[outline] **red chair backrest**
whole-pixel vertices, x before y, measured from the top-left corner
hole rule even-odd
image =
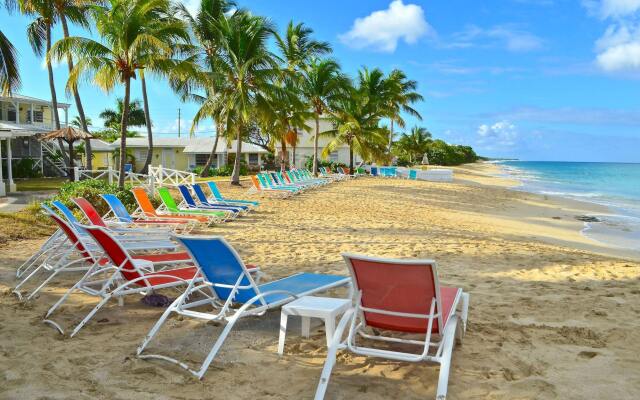
[[[86,249],[79,239],[77,235],[71,227],[63,220],[55,214],[48,214],[65,234],[69,240],[80,253],[83,258],[87,258],[89,262],[89,260],[93,260],[92,256]]]
[[[361,291],[361,305],[366,308],[412,314],[429,314],[432,301],[435,297],[440,305],[440,294],[435,262],[426,260],[388,260],[345,254],[343,256],[348,265],[353,278],[356,291]],[[364,318],[368,326],[388,330],[415,333],[426,333],[428,320],[424,319],[387,315],[370,312],[364,312]],[[439,326],[437,318],[434,322],[432,331],[437,333]]]
[[[73,200],[76,205],[81,209],[89,221],[94,225],[99,226],[106,227],[106,224],[97,211],[89,201],[85,199],[80,197],[81,198],[74,198]]]
[[[84,227],[87,231],[104,251],[106,256],[107,256],[115,267],[123,266],[121,267],[120,272],[123,277],[128,280],[133,280],[141,277],[141,275],[126,251],[122,247],[103,227],[92,226],[94,227]],[[137,283],[142,286],[146,286],[145,280],[141,280]]]

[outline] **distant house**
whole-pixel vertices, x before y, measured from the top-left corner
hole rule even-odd
[[[0,183],[0,196],[5,195],[6,191],[15,191],[14,177],[13,173],[14,167],[25,159],[33,160],[33,168],[43,172],[50,170],[60,173],[64,173],[64,167],[56,155],[56,147],[48,143],[40,143],[35,136],[55,129],[53,113],[54,109],[50,101],[16,94],[10,97],[0,96]],[[68,114],[69,104],[59,102],[57,107],[63,111],[60,125],[65,126],[68,122]]]
[[[297,167],[304,167],[306,160],[313,157],[314,147],[315,120],[306,121],[306,125],[311,128],[307,131],[298,131],[298,144],[295,150],[295,161],[293,158],[293,149],[288,147],[288,154],[289,162]],[[337,150],[328,155],[328,157],[322,157],[322,152],[324,148],[332,139],[320,136],[319,140],[318,153],[319,158],[326,161],[330,161],[338,163],[349,164],[349,147],[345,145],[340,146]],[[321,132],[325,132],[334,129],[330,121],[321,117],[319,126]],[[359,163],[363,159],[358,155],[354,153],[354,162]]]
[[[153,138],[153,152],[151,165],[156,166],[161,165],[166,168],[187,171],[206,164],[213,146],[214,137],[202,138],[187,138]],[[147,153],[148,145],[147,137],[126,138],[126,146],[135,163],[135,170],[140,170],[144,165]],[[259,169],[264,156],[268,152],[260,147],[243,141],[242,148],[242,155],[248,166],[252,169]],[[217,168],[226,164],[230,154],[235,155],[236,145],[235,140],[229,144],[221,137],[217,144],[216,159],[212,166]],[[103,168],[111,164],[107,164],[94,158],[94,168]],[[120,145],[120,139],[111,144],[111,155]]]

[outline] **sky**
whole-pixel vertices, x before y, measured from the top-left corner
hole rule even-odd
[[[425,126],[434,136],[450,143],[471,145],[483,156],[531,160],[640,162],[640,0],[506,0],[462,1],[379,0],[353,1],[240,0],[239,4],[257,14],[269,17],[281,31],[291,19],[314,28],[316,38],[330,42],[343,70],[353,77],[362,66],[381,68],[386,73],[398,67],[418,83],[418,90],[426,99],[414,106],[424,118],[420,121],[407,116],[407,129],[415,125]],[[22,94],[50,99],[47,74],[42,61],[33,54],[24,34],[29,17],[8,14],[3,9],[0,13],[0,28],[18,49],[23,80]],[[178,135],[178,108],[181,113],[180,127],[183,135],[188,133],[197,105],[182,103],[162,79],[152,78],[148,86],[154,132],[165,137]],[[87,82],[80,89],[86,112],[96,126],[101,126],[99,111],[112,106],[121,89],[107,95]],[[66,64],[56,66],[55,73],[59,100],[74,103],[64,93],[67,71]],[[203,123],[198,127],[197,136],[214,135],[213,123]],[[134,82],[132,96],[141,99],[139,82]],[[184,0],[186,6],[195,9],[200,0]],[[80,29],[72,28],[72,35],[90,35]],[[59,28],[54,35],[62,36]]]

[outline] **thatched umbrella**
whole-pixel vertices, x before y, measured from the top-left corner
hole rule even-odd
[[[69,145],[69,178],[73,181],[74,155],[74,150],[73,143],[78,140],[90,139],[94,137],[89,133],[75,128],[71,126],[67,126],[67,127],[40,135],[37,140],[44,141],[48,141],[60,139],[64,140]]]

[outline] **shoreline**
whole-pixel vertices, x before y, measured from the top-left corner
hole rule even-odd
[[[583,216],[600,218],[605,217],[615,218],[620,216],[627,217],[616,212],[615,207],[585,200],[572,198],[554,194],[543,194],[517,189],[525,184],[517,179],[508,176],[497,163],[478,162],[471,167],[452,167],[464,174],[469,170],[486,175],[495,179],[495,182],[477,182],[483,184],[487,184],[502,188],[506,188],[518,193],[525,193],[540,201],[550,204],[554,204],[560,210],[566,211],[571,210],[575,213],[574,217]],[[581,248],[600,254],[616,257],[626,258],[632,260],[640,260],[640,249],[615,245],[604,240],[599,240],[585,233],[589,229],[594,229],[593,222],[582,221],[576,220],[576,231],[586,240]]]

